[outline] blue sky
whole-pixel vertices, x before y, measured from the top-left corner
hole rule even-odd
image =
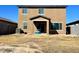
[[[15,5],[0,5],[0,17],[6,18],[11,20],[12,21],[17,22],[18,20],[18,7]],[[79,5],[69,5],[68,7],[67,5],[66,14],[66,21],[67,23],[77,20],[79,20]]]
[[[10,20],[16,22],[18,21],[18,7],[14,5],[0,5],[0,17],[2,17]]]
[[[67,23],[77,20],[79,20],[79,5],[71,5],[67,7],[66,12],[66,21]]]

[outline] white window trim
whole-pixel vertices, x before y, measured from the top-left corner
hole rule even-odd
[[[28,21],[26,19],[26,15],[23,15],[23,21]]]
[[[43,7],[44,12],[43,10],[44,13],[42,14],[39,13],[39,15],[45,15],[45,10]],[[38,9],[38,11],[39,11],[39,10]]]
[[[27,13],[23,13],[23,9],[22,11],[22,15],[27,15],[28,13],[28,8],[25,9],[27,9]]]
[[[26,15],[23,15],[23,18],[22,27],[24,30],[24,23],[28,24],[27,23]]]
[[[61,23],[62,25],[62,22],[51,22],[54,23]],[[60,30],[56,30],[59,31],[64,30],[62,29],[58,29]],[[62,27],[63,29],[63,24]],[[59,26],[60,28],[60,25]]]
[[[27,27],[27,21],[23,21],[22,26],[23,30],[24,28],[24,24],[25,22]],[[27,28],[26,27],[26,29],[27,29]]]

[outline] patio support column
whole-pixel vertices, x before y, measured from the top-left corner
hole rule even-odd
[[[49,21],[47,21],[47,34],[49,34]]]

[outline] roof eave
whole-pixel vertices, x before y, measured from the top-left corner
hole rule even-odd
[[[68,25],[78,24],[79,22],[79,20],[76,21],[72,22],[71,22],[65,25],[69,26]]]
[[[68,6],[64,5],[18,5],[19,8],[66,8]]]

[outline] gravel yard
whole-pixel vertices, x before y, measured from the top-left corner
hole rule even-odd
[[[45,35],[47,34],[41,35],[34,35],[20,34],[14,34],[12,35],[6,35],[0,36],[0,52],[3,53],[79,53],[79,36],[71,35]]]

